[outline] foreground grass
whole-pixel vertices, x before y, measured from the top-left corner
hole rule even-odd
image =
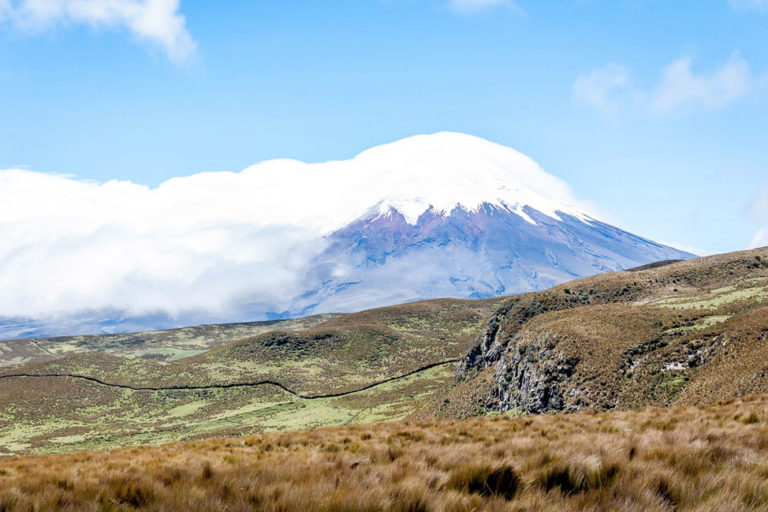
[[[145,447],[44,457],[11,458],[0,461],[0,510],[297,510],[644,510],[765,510],[768,506],[768,394],[708,406],[591,414],[527,416],[516,420],[504,415],[464,420],[383,423]]]

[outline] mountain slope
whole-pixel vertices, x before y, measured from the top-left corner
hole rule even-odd
[[[459,205],[446,215],[429,208],[411,225],[397,209],[359,220],[329,236],[330,244],[324,253],[313,260],[312,269],[305,281],[316,286],[294,301],[292,311],[305,314],[321,311],[342,311],[384,303],[401,302],[441,296],[483,298],[544,289],[575,278],[624,269],[659,260],[690,258],[690,254],[641,238],[609,225],[557,212],[557,218],[548,216],[528,206],[521,207],[523,216],[505,207],[484,203],[475,210],[467,210]]]
[[[515,150],[474,137],[453,133],[413,137],[364,152],[354,160],[368,178],[362,184],[357,210],[367,208],[366,213],[324,237],[328,244],[323,252],[312,260],[305,280],[310,289],[294,300],[288,313],[306,314],[323,311],[340,311],[439,296],[479,298],[544,289],[568,280],[608,271],[621,270],[657,260],[690,258],[691,254],[644,239],[594,219],[588,212],[590,208],[573,197],[566,183],[542,170],[535,162]],[[373,190],[378,194],[365,199]]]

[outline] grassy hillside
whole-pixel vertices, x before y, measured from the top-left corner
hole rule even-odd
[[[56,456],[0,459],[0,509],[5,510],[182,510],[260,510],[525,511],[530,510],[743,511],[768,509],[768,395],[761,395],[709,406],[668,408],[598,414],[536,415],[515,419],[505,415],[465,420],[439,420],[352,425],[325,429],[183,443]]]
[[[768,249],[761,249],[648,267],[577,280],[543,292],[522,295],[506,299],[462,363],[458,373],[463,382],[433,404],[432,414],[464,417],[491,410],[519,409],[526,412],[630,409],[653,405],[699,404],[768,391]]]
[[[403,418],[421,407],[427,397],[451,385],[456,360],[465,353],[500,300],[479,301],[447,300],[427,301],[339,316],[299,331],[280,330],[252,336],[192,357],[169,361],[117,356],[109,345],[106,350],[78,353],[44,362],[25,365],[0,373],[0,454],[36,453],[109,448],[131,444],[168,442],[174,440],[303,428]],[[450,362],[421,371],[427,365]]]

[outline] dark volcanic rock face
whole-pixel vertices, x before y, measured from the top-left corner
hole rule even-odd
[[[552,333],[545,333],[531,343],[519,345],[500,361],[496,368],[495,375],[497,385],[491,390],[491,396],[496,402],[495,409],[503,411],[515,408],[532,413],[541,413],[553,411],[561,411],[567,408],[566,397],[568,381],[580,359],[576,356],[570,356],[552,351],[556,345]],[[578,406],[570,403],[570,410],[577,410]]]

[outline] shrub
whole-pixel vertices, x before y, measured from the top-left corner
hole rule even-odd
[[[427,512],[428,508],[428,502],[423,493],[418,489],[411,487],[401,487],[396,488],[392,495],[392,503],[389,509],[393,512]]]
[[[154,498],[155,493],[151,487],[144,482],[140,480],[127,477],[112,478],[107,485],[113,498],[117,503],[129,505],[135,508],[139,508],[147,506]]]
[[[494,467],[482,465],[471,465],[458,468],[452,473],[447,486],[460,491],[471,494],[478,494],[484,496],[498,496],[507,499],[512,499],[521,487],[521,479],[516,470],[507,464]]]
[[[743,419],[743,423],[746,424],[754,424],[759,422],[760,420],[757,414],[753,411],[748,415],[748,416]]]
[[[605,464],[601,462],[596,464],[585,462],[573,462],[567,463],[559,463],[545,470],[537,477],[536,482],[538,486],[547,491],[558,488],[565,494],[571,494],[602,489],[611,485],[620,472],[620,466],[616,464]]]
[[[201,476],[203,480],[208,480],[212,478],[213,474],[213,470],[209,462],[205,462],[205,464],[204,464],[201,472]]]

